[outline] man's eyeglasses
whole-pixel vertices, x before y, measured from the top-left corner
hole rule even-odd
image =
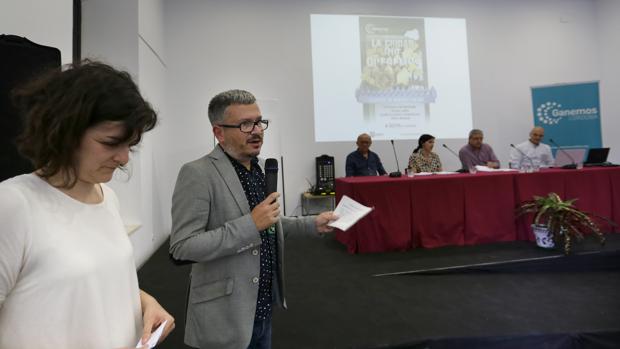
[[[233,125],[221,124],[217,125],[219,126],[227,128],[236,128],[240,129],[241,132],[245,133],[249,133],[253,132],[254,128],[257,127],[261,130],[263,131],[267,129],[269,124],[269,120],[259,120],[254,122],[252,121],[245,121],[237,125]]]

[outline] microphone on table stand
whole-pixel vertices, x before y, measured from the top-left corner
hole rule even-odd
[[[556,148],[567,156],[572,162],[571,164],[568,164],[561,166],[561,168],[566,169],[577,169],[577,164],[573,157],[560,146],[556,143],[555,143],[553,139],[550,138],[549,140]]]
[[[444,143],[442,146],[447,149],[456,157],[460,160],[460,158],[456,152],[449,147]],[[467,171],[467,169],[462,168],[460,169],[459,169],[455,172],[462,173],[466,173]]]
[[[396,150],[395,152],[394,140],[390,140],[391,144],[393,148],[394,153],[397,166],[397,172],[391,172],[389,175],[389,177],[401,177],[402,174],[401,174],[397,157]]]
[[[534,163],[533,160],[520,149],[515,146],[515,145],[511,143],[510,146],[515,149],[524,157],[529,160],[529,161],[533,168],[534,167]]]

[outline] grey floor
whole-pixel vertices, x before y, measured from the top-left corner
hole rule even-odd
[[[481,338],[493,336],[520,338],[550,334],[595,333],[601,331],[620,332],[620,273],[619,268],[620,234],[611,234],[604,249],[590,239],[576,248],[577,255],[564,257],[553,251],[543,250],[527,242],[518,242],[432,249],[418,249],[406,252],[357,255],[351,255],[330,236],[322,238],[291,238],[287,240],[285,262],[288,310],[277,310],[274,314],[273,348],[360,348],[387,347],[433,339],[466,338]],[[155,296],[177,318],[177,329],[159,348],[185,348],[182,343],[186,284],[189,266],[175,267],[168,259],[167,246],[162,246],[139,272],[141,287]],[[500,262],[496,265],[473,267],[443,272],[438,271],[419,274],[376,277],[375,274]],[[503,262],[532,258],[538,260],[525,263]]]

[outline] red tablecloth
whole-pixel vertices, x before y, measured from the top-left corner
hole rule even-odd
[[[346,195],[367,206],[374,207],[374,210],[347,231],[336,233],[339,240],[348,246],[348,251],[352,253],[357,252],[361,253],[411,249],[412,244],[411,227],[411,204],[409,188],[412,182],[405,177],[399,178],[391,178],[387,181],[385,177],[356,177],[354,181],[355,185],[337,186],[336,194],[338,202],[342,195]]]
[[[468,245],[491,242],[522,240],[533,240],[530,227],[531,217],[515,220],[515,208],[519,202],[532,199],[533,195],[544,196],[551,192],[557,192],[563,199],[578,198],[576,205],[581,209],[620,221],[620,168],[588,168],[579,170],[548,169],[535,173],[498,172],[490,173],[439,175],[394,178],[384,177],[358,177],[340,178],[336,180],[336,192],[337,200],[346,195],[363,204],[376,208],[346,232],[336,231],[336,238],[348,247],[350,253],[361,253],[405,250],[417,247],[429,248],[450,245]]]

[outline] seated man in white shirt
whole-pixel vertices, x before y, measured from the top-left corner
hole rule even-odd
[[[528,165],[532,166],[536,165],[542,167],[551,167],[554,163],[554,159],[550,147],[546,144],[540,142],[544,136],[544,129],[541,127],[534,127],[529,134],[530,137],[528,141],[515,145],[517,149],[513,148],[510,153],[510,167],[516,169],[521,168],[522,164],[526,163]]]

